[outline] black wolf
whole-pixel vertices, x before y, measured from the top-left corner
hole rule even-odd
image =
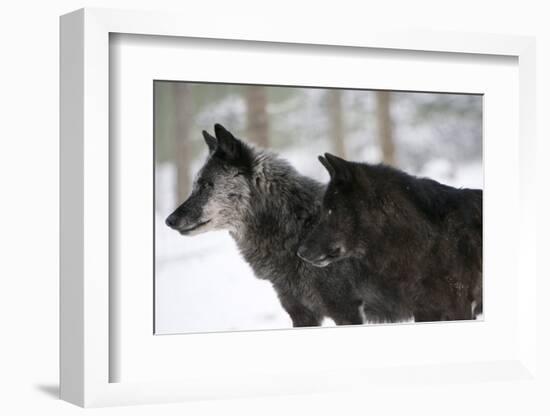
[[[349,162],[326,153],[320,160],[330,174],[331,179],[324,195],[321,219],[299,249],[299,256],[318,266],[338,264],[337,260],[356,258],[368,265],[372,272],[383,277],[413,314],[416,321],[462,320],[469,319],[482,312],[482,191],[473,189],[457,189],[426,178],[418,178],[384,165],[374,165]]]
[[[297,257],[296,252],[302,239],[318,218],[324,186],[298,173],[286,162],[268,151],[257,149],[237,139],[221,125],[215,124],[215,138],[203,130],[203,135],[209,150],[209,157],[196,177],[190,197],[167,218],[166,224],[184,235],[192,235],[216,229],[227,229],[235,240],[242,256],[251,266],[257,277],[271,282],[283,307],[291,317],[294,326],[319,326],[324,317],[331,317],[338,325],[364,323],[364,313],[369,321],[393,321],[404,319],[399,305],[383,302],[385,287],[377,291],[371,289],[367,280],[367,268],[361,262],[351,259],[323,268],[317,268]]]

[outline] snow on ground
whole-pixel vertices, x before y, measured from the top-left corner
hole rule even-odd
[[[174,170],[165,166],[157,169],[157,194],[162,197],[158,202],[155,229],[156,270],[155,277],[155,315],[156,333],[161,334],[287,328],[292,326],[290,318],[282,308],[270,283],[256,278],[248,264],[241,257],[234,242],[227,232],[221,231],[207,233],[191,237],[185,237],[170,229],[163,222],[174,206],[166,191],[173,180]],[[455,170],[444,160],[434,160],[424,166],[418,176],[427,176],[450,185],[464,187],[482,187],[482,173],[481,164],[475,163],[461,166]],[[310,165],[304,162],[311,159],[311,149],[303,148],[283,155],[303,173],[324,181],[329,179],[320,164]],[[326,320],[325,325],[333,325],[332,321]]]
[[[268,282],[255,278],[247,263],[242,260],[233,241],[226,231],[213,232],[191,237],[183,237],[163,224],[161,218],[157,218],[157,248],[158,256],[156,268],[156,332],[162,334],[168,333],[226,331],[242,329],[266,329],[292,326],[290,320],[281,308],[275,293]],[[169,247],[171,255],[163,257],[159,254]]]

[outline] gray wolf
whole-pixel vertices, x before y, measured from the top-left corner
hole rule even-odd
[[[253,147],[238,139],[221,125],[215,124],[215,137],[203,130],[204,139],[209,149],[207,160],[195,178],[191,194],[166,220],[166,224],[183,235],[189,236],[213,230],[227,230],[235,241],[241,254],[250,265],[258,278],[270,281],[284,309],[289,315],[295,327],[320,325],[324,317],[330,317],[337,325],[361,324],[366,320],[370,322],[392,322],[408,318],[411,313],[402,310],[399,304],[385,301],[386,293],[394,290],[383,283],[379,288],[373,283],[384,279],[368,279],[368,268],[361,262],[351,258],[320,269],[296,256],[301,241],[317,221],[324,189],[323,185],[300,174],[284,160],[269,151]]]

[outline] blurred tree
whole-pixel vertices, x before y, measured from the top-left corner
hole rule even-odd
[[[171,142],[173,137],[174,121],[174,114],[172,92],[172,83],[160,81],[154,81],[154,122],[155,160],[158,162],[164,162],[168,160],[172,160],[173,154],[173,147]]]
[[[379,142],[382,154],[382,162],[386,164],[395,166],[395,147],[392,132],[392,121],[390,112],[391,102],[391,92],[387,91],[377,91],[376,94],[377,122]]]
[[[173,83],[172,94],[175,116],[175,125],[172,143],[174,143],[174,158],[177,172],[176,177],[176,190],[175,194],[179,203],[186,199],[190,190],[191,181],[190,174],[190,163],[192,160],[190,132],[190,128],[192,121],[193,111],[191,91],[191,85],[187,83],[180,82]]]
[[[331,89],[327,91],[329,119],[329,132],[333,147],[333,152],[344,159],[346,156],[344,137],[343,115],[342,110],[342,91],[338,89]]]
[[[267,104],[268,100],[266,87],[261,86],[247,86],[245,90],[245,97],[247,112],[247,139],[266,149],[269,145],[269,118],[267,110]]]
[[[406,150],[410,159],[412,155],[421,166],[428,160],[436,157],[446,159],[455,164],[474,161],[479,164],[482,154],[482,100],[480,95],[452,94],[437,94],[423,93],[407,94],[401,93],[400,105],[411,108],[409,122],[415,126],[427,126],[432,134],[426,134],[430,138],[413,147],[407,146]],[[436,140],[437,146],[433,146]]]

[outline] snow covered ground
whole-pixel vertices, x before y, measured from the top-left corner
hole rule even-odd
[[[157,195],[163,195],[162,200],[158,201],[155,226],[156,234],[155,314],[157,334],[290,328],[292,322],[280,305],[270,283],[257,279],[246,262],[241,257],[233,241],[227,232],[213,232],[191,237],[184,237],[165,226],[164,221],[166,217],[175,206],[175,201],[171,200],[167,191],[173,180],[174,172],[170,165],[157,168]],[[482,187],[482,168],[479,162],[453,168],[443,159],[435,159],[426,164],[418,174],[458,187]],[[283,155],[302,172],[323,181],[328,179],[319,163],[308,163],[311,159],[311,150],[304,147]],[[329,319],[323,325],[334,325]]]

